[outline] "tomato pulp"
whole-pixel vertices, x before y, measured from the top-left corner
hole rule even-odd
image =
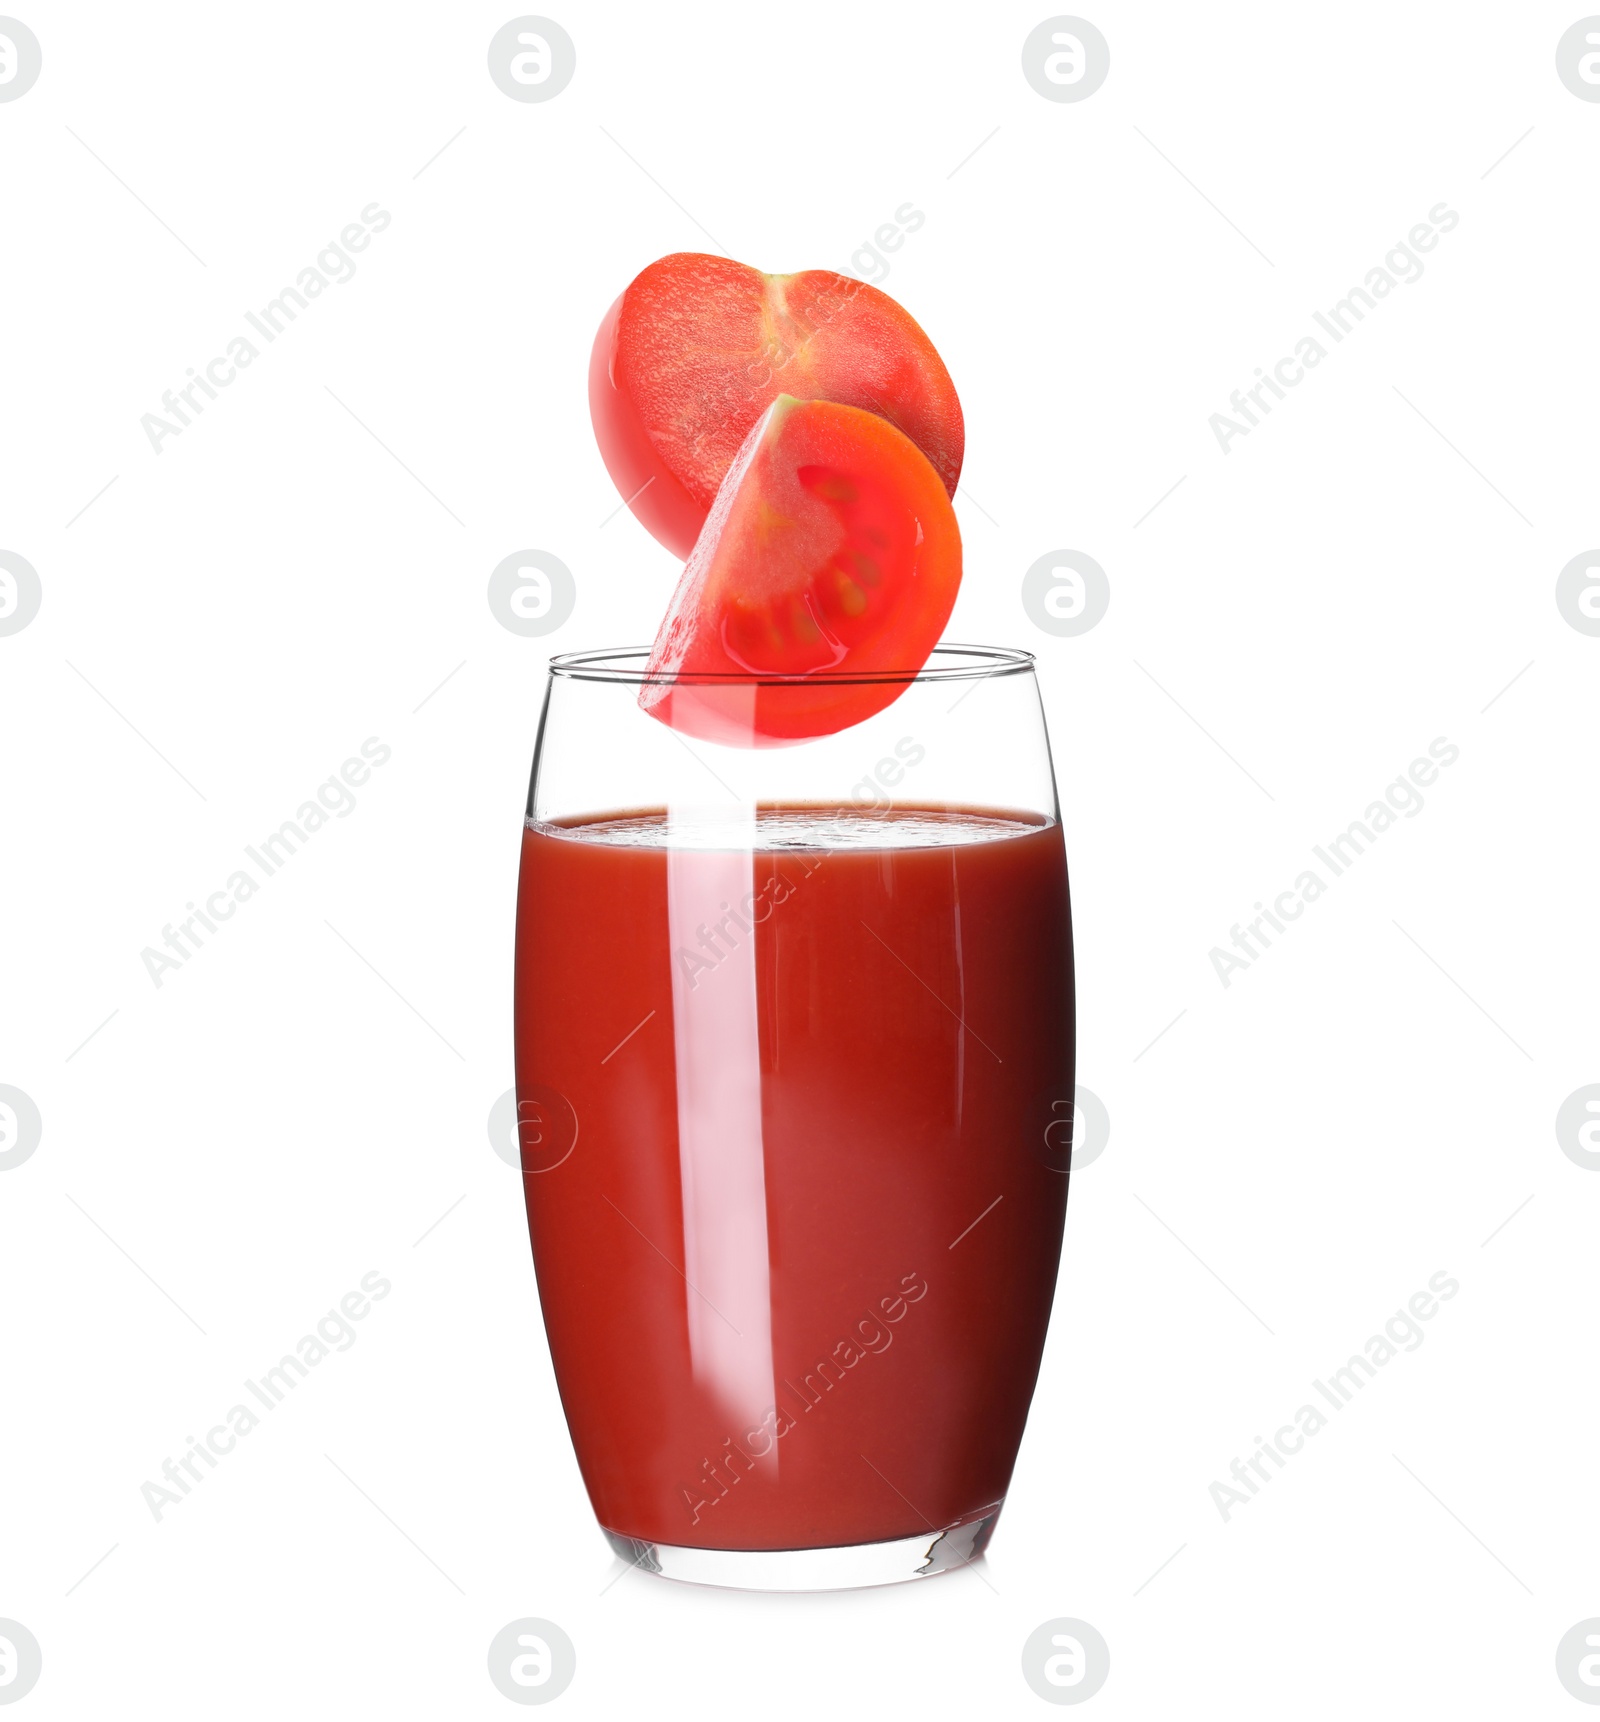
[[[732,461],[756,422],[780,393],[856,406],[886,418],[922,449],[953,497],[961,469],[965,430],[955,386],[931,342],[906,311],[875,287],[825,270],[771,276],[725,258],[690,253],[669,255],[648,266],[622,294],[604,318],[592,349],[589,379],[591,415],[602,457],[619,491],[642,524],[681,559],[687,559]]]
[[[763,807],[747,846],[674,837],[664,815],[641,813],[525,830],[518,908],[515,1037],[528,1215],[546,1332],[580,1468],[601,1526],[622,1538],[713,1549],[821,1548],[915,1536],[969,1520],[1005,1497],[1040,1360],[1057,1272],[1067,1188],[1060,1127],[1074,1097],[1071,926],[1061,829],[1032,815],[896,808],[889,814]]]
[[[730,469],[676,590],[651,655],[639,703],[679,730],[736,745],[762,745],[830,733],[862,720],[891,703],[926,661],[950,616],[961,578],[961,539],[955,515],[937,473],[913,443],[884,419],[851,406],[780,396],[754,426]],[[759,678],[813,676],[808,686],[772,686]]]

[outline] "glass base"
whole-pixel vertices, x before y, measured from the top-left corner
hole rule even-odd
[[[991,1537],[1004,1499],[953,1525],[906,1538],[841,1546],[777,1550],[728,1550],[671,1545],[637,1539],[601,1527],[617,1558],[644,1571],[686,1583],[740,1589],[795,1592],[871,1587],[930,1577],[969,1565],[983,1553]]]

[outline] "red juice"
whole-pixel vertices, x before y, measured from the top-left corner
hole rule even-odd
[[[748,810],[742,831],[645,812],[525,829],[516,932],[516,1066],[529,1223],[546,1332],[579,1465],[602,1528],[639,1541],[713,1549],[818,1549],[923,1535],[994,1510],[1007,1491],[1044,1344],[1063,1232],[1074,1073],[1073,977],[1066,865],[1060,826],[1033,815],[897,807],[885,814],[798,806]]]

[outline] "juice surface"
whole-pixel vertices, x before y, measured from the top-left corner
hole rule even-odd
[[[897,808],[884,813],[764,806],[741,828],[650,811],[525,830],[516,935],[516,1060],[529,1221],[543,1313],[564,1408],[596,1515],[606,1530],[649,1541],[733,1550],[819,1547],[909,1537],[958,1522],[1004,1499],[1034,1384],[1054,1290],[1067,1192],[1074,1040],[1071,934],[1064,849],[1059,825],[1001,811]]]

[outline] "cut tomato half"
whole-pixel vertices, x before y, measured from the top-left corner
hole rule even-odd
[[[890,705],[924,664],[949,619],[961,578],[961,542],[957,522],[941,477],[914,443],[885,419],[850,405],[782,396],[767,409],[738,451],[690,557],[652,652],[640,703],[649,712],[683,732],[740,746],[770,745],[836,732]]]
[[[593,346],[589,380],[591,414],[602,457],[617,488],[641,523],[678,556],[687,559],[735,456],[759,417],[781,393],[860,407],[890,421],[922,450],[953,497],[962,465],[965,426],[954,384],[933,345],[911,316],[885,293],[863,282],[824,270],[772,276],[726,258],[688,253],[664,257],[643,270],[606,314]]]

